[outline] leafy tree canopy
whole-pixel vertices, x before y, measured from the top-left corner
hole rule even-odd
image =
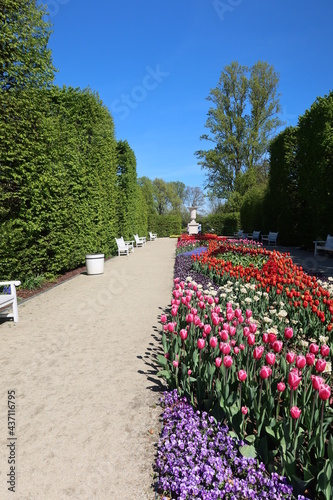
[[[46,19],[46,12],[45,7],[38,5],[36,0],[1,0],[0,5],[0,91],[18,90],[29,87],[39,88],[50,84],[54,77],[54,68],[52,62],[51,50],[47,48],[48,42],[51,32],[51,26],[50,21]]]
[[[250,68],[235,61],[223,69],[217,87],[211,90],[210,94],[207,99],[214,105],[208,110],[208,118],[205,126],[211,133],[202,135],[201,139],[210,141],[214,144],[214,148],[206,150],[200,150],[196,152],[199,163],[207,172],[207,187],[217,196],[221,198],[227,198],[242,185],[247,184],[253,177],[252,173],[242,183],[239,179],[251,169],[255,174],[256,182],[267,178],[267,151],[270,139],[282,123],[277,116],[280,111],[279,97],[277,93],[277,89],[279,78],[273,67],[267,63],[259,61]]]

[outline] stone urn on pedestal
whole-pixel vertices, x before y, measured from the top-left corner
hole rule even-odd
[[[188,225],[188,233],[189,235],[194,234],[198,234],[198,229],[199,225],[196,221],[197,209],[197,207],[188,207],[190,211],[190,216],[191,220],[189,224]]]

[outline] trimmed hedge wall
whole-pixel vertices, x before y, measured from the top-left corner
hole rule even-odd
[[[134,232],[146,233],[148,225],[143,196],[136,180],[136,163],[134,154],[127,143],[122,157],[120,153],[123,144],[117,145],[112,117],[97,95],[89,90],[52,87],[42,91],[33,90],[7,93],[0,93],[0,107],[6,111],[0,114],[0,274],[2,279],[24,279],[41,275],[49,277],[82,265],[87,253],[101,252],[108,256],[116,253],[115,236],[119,236],[119,227],[127,231],[124,237]],[[125,200],[120,219],[119,200]],[[121,172],[117,171],[117,160],[121,159]]]
[[[173,215],[164,215],[150,214],[148,217],[148,230],[154,233],[157,233],[158,237],[168,237],[174,234],[181,234],[181,216]]]
[[[228,213],[209,215],[197,221],[202,224],[202,233],[214,233],[218,235],[222,235],[229,236],[238,230],[240,225],[240,215],[237,211]]]

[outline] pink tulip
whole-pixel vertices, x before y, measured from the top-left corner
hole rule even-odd
[[[311,343],[309,347],[309,349],[310,353],[317,354],[319,350],[319,346],[317,344]]]
[[[268,333],[268,343],[272,344],[276,341],[277,337],[275,333]]]
[[[272,366],[273,365],[274,365],[276,357],[274,353],[267,353],[265,359],[267,364]]]
[[[252,334],[256,333],[257,329],[257,325],[254,323],[250,323],[249,325],[250,331]]]
[[[318,359],[315,365],[316,371],[320,373],[324,371],[326,367],[326,361],[323,359]]]
[[[239,318],[242,314],[242,313],[241,309],[237,308],[236,308],[234,312],[237,319],[239,319]]]
[[[192,323],[193,321],[193,314],[187,314],[186,317],[186,322],[188,323]]]
[[[267,379],[272,373],[272,369],[268,366],[263,366],[260,371],[259,374],[262,379]]]
[[[306,364],[306,360],[305,356],[301,355],[300,355],[296,357],[296,364],[297,368],[302,369]]]
[[[217,368],[220,368],[222,364],[222,359],[219,357],[218,356],[215,360],[215,364]]]
[[[181,302],[183,305],[187,305],[186,297],[181,297]]]
[[[248,326],[245,326],[243,329],[243,333],[244,337],[248,338],[247,337],[249,336],[250,332],[250,330]]]
[[[319,390],[319,398],[324,401],[330,398],[331,392],[330,386],[326,384],[323,383],[320,387]]]
[[[214,301],[217,305],[219,301],[219,297],[215,296],[217,297],[214,297]]]
[[[171,314],[173,317],[177,316],[178,312],[178,308],[177,306],[173,306],[171,310]]]
[[[216,314],[212,314],[212,322],[214,326],[217,326],[218,325],[220,320],[218,315]]]
[[[183,341],[185,341],[188,335],[188,331],[185,329],[181,329],[180,332],[180,336]]]
[[[291,351],[286,354],[286,359],[289,364],[295,363],[294,362],[296,358],[296,354],[295,353]]]
[[[246,311],[246,317],[247,319],[251,318],[252,314],[252,311],[248,309]]]
[[[226,318],[227,316],[227,319],[229,322],[232,321],[233,317],[234,317],[234,313],[227,313]]]
[[[291,417],[294,419],[298,419],[300,416],[301,415],[301,411],[297,406],[293,406],[290,410]]]
[[[190,369],[189,368],[187,374],[188,372],[188,376],[190,376],[192,374],[192,370]]]
[[[204,348],[205,346],[205,340],[201,338],[199,340],[198,338],[197,345],[200,350]]]
[[[210,338],[209,343],[210,347],[214,348],[213,349],[217,346],[218,342],[217,338],[213,336],[213,337]]]
[[[264,347],[262,346],[258,346],[254,348],[253,355],[254,359],[261,359],[262,356],[264,351]]]
[[[229,336],[227,331],[223,330],[219,333],[219,334],[222,341],[224,341],[224,342],[228,340]]]
[[[227,331],[228,333],[229,331],[230,326],[229,323],[223,323],[223,330]]]
[[[170,322],[169,322],[167,326],[168,328],[168,330],[170,333],[174,331],[174,324]]]
[[[238,374],[238,378],[240,382],[242,382],[246,380],[247,376],[247,372],[244,370],[239,370],[237,376]]]
[[[246,406],[242,406],[241,409],[241,411],[243,415],[247,415],[248,411],[248,408]]]
[[[232,357],[227,355],[227,356],[224,357],[223,363],[226,368],[232,367],[230,366],[233,364],[233,360]]]
[[[279,340],[276,340],[273,344],[273,348],[276,353],[282,352],[281,351],[283,348],[283,342]]]
[[[161,318],[160,320],[162,324],[167,322],[167,317],[164,313],[163,315],[162,313]]]
[[[290,371],[288,377],[288,383],[289,385],[291,390],[296,390],[298,387],[302,379],[296,372],[297,371]]]
[[[211,297],[209,297],[207,301],[209,305],[212,305],[214,302],[213,298]]]
[[[229,342],[232,348],[233,347],[236,345],[236,340],[235,339],[231,339],[233,340],[229,340],[231,341]]]
[[[264,333],[263,336],[263,341],[264,343],[268,343],[268,333]]]
[[[330,350],[329,346],[325,345],[322,345],[320,349],[320,352],[323,357],[325,357],[329,355],[330,351]]]
[[[173,365],[176,369],[179,365],[179,362],[176,360],[173,361]]]
[[[314,389],[319,391],[320,387],[324,382],[323,378],[319,376],[313,375],[311,375],[312,386],[313,388]]]
[[[239,343],[239,349],[243,351],[244,349],[245,351],[245,346],[242,342],[240,345]]]
[[[230,326],[229,331],[230,336],[234,336],[236,333],[236,328],[232,326]]]
[[[251,346],[255,344],[255,335],[251,333],[250,333],[247,338],[247,343],[250,347]]]
[[[198,303],[200,309],[204,309],[206,307],[204,302],[202,301],[200,301],[199,304]]]
[[[306,363],[308,366],[312,366],[314,363],[315,359],[315,355],[312,353],[307,353],[305,357],[306,359]]]
[[[194,316],[193,321],[193,322],[195,326],[199,326],[201,323],[200,317],[198,316]]]
[[[239,347],[235,346],[233,350],[234,354],[237,355],[238,355],[240,351]]]
[[[203,328],[203,332],[207,335],[211,332],[211,326],[209,324],[205,324]]]
[[[293,329],[291,327],[287,327],[286,329],[285,327],[284,335],[287,340],[291,339],[293,336]]]
[[[219,349],[224,355],[228,355],[230,353],[231,349],[230,345],[225,343],[220,342],[219,347]]]
[[[283,392],[284,392],[284,391],[286,387],[285,383],[283,382],[279,382],[277,385],[277,387],[278,391]]]

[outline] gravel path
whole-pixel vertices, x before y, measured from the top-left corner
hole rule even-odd
[[[162,387],[151,360],[159,348],[158,318],[163,309],[170,304],[176,239],[160,238],[128,256],[116,257],[105,262],[104,274],[97,276],[82,274],[19,305],[20,322],[16,324],[8,320],[0,325],[0,378],[1,388],[0,413],[0,498],[57,500],[61,499],[150,500],[155,498],[153,479],[154,446],[159,436],[161,411],[158,401]],[[15,439],[9,439],[7,398],[8,391],[15,391]],[[11,452],[15,462],[15,494],[8,491],[10,466],[8,462]]]

